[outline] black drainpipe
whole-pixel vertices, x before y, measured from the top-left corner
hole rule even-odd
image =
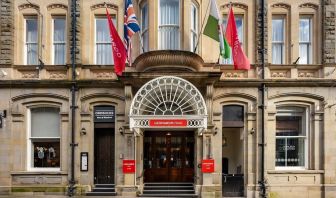
[[[263,81],[260,88],[261,92],[261,106],[260,104],[261,112],[261,141],[260,145],[261,147],[261,175],[259,183],[261,192],[260,197],[265,198],[266,196],[266,191],[265,170],[265,139],[265,96],[266,86],[264,82],[265,78],[265,37],[265,23],[264,25],[265,19],[265,4],[264,0],[261,0],[261,4],[262,8],[261,13],[262,17],[261,22],[261,30],[262,28],[261,35],[262,39],[261,40],[261,47],[262,75],[262,79]]]
[[[76,107],[77,109],[76,102],[76,93],[77,89],[76,78],[76,65],[75,67],[76,49],[76,0],[72,0],[71,13],[72,20],[71,25],[72,40],[71,55],[72,74],[71,93],[71,107],[70,105],[71,113],[71,141],[70,145],[71,149],[71,170],[70,168],[71,175],[70,182],[69,180],[68,194],[70,197],[74,195],[75,187],[75,183],[76,183],[74,175],[75,173],[75,162],[74,164],[75,156],[75,146],[79,145],[75,143],[75,121]]]

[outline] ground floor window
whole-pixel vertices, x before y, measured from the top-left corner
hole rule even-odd
[[[37,108],[32,108],[30,111],[30,134],[28,144],[30,148],[28,151],[30,154],[28,161],[30,161],[29,168],[60,168],[60,116],[58,108],[48,107],[39,107]]]
[[[307,140],[307,130],[308,130],[306,117],[306,111],[304,108],[294,107],[287,107],[285,108],[278,109],[276,119],[276,156],[275,163],[276,167],[306,167]]]

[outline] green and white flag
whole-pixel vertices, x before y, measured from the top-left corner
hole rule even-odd
[[[218,8],[216,2],[216,0],[210,0],[210,11],[208,19],[206,25],[204,29],[203,34],[206,35],[220,43],[220,53],[223,58],[229,58],[230,56],[230,48],[228,44],[225,39],[221,24],[220,25],[221,21],[219,15]]]

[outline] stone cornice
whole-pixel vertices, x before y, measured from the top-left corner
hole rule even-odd
[[[63,4],[51,4],[47,6],[47,9],[50,10],[54,9],[59,8],[66,10],[67,10],[68,6]]]
[[[92,11],[97,9],[104,8],[105,8],[105,4],[103,3],[99,3],[101,4],[96,4],[90,7]],[[111,9],[118,10],[118,6],[114,5],[115,4],[106,3],[106,7]]]
[[[243,9],[243,10],[247,10],[248,8],[248,6],[244,4],[240,3],[239,3],[235,2],[237,3],[226,4],[220,7],[223,9],[224,8],[230,8],[230,6]]]
[[[26,8],[31,8],[36,10],[39,11],[40,9],[38,5],[30,3],[25,3],[27,4],[22,4],[18,6],[19,10],[28,9]]]
[[[199,71],[202,66],[204,62],[202,58],[198,55],[194,53],[188,51],[170,50],[159,50],[157,51],[152,51],[144,53],[137,57],[134,62],[134,66],[136,67],[136,70],[140,72],[145,71],[157,71],[155,70],[166,71],[178,70],[185,71]]]
[[[302,4],[298,7],[301,8],[311,8],[317,10],[319,6],[315,4],[311,3],[305,3],[303,4]]]
[[[277,3],[270,6],[273,8],[283,8],[289,10],[290,10],[290,5],[283,3]]]

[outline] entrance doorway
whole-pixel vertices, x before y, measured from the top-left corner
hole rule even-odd
[[[195,152],[194,148],[195,142],[194,134],[191,132],[161,132],[147,131],[144,135],[144,182],[194,182],[194,166]]]
[[[114,184],[114,176],[115,168],[114,166],[115,162],[115,158],[114,149],[115,141],[114,128],[95,128],[94,147],[95,151],[93,152],[95,153],[94,160],[94,183],[97,184]]]

